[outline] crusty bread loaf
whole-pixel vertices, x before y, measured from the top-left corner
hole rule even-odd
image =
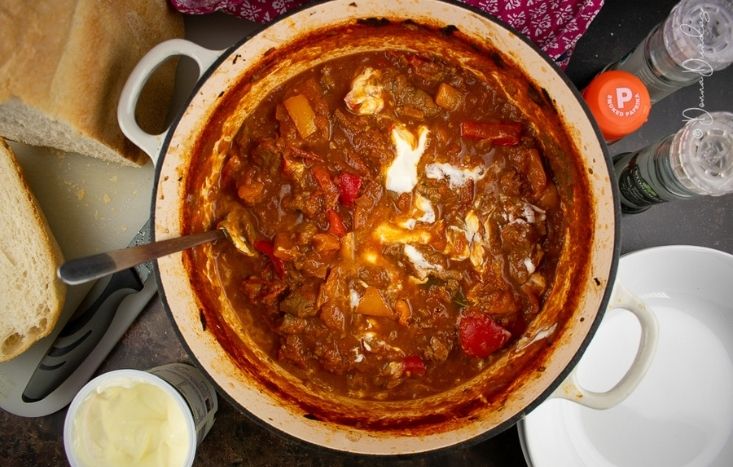
[[[38,340],[51,332],[57,322],[63,306],[66,288],[56,276],[56,271],[62,260],[61,253],[34,196],[29,190],[15,157],[8,145],[0,137],[0,236],[0,362],[8,360],[20,354]]]
[[[23,0],[3,0],[0,6],[0,135],[8,139],[38,146],[46,146],[130,165],[142,164],[145,160],[144,154],[124,137],[117,123],[116,108],[122,88],[133,68],[145,53],[162,41],[183,35],[183,18],[162,0],[62,0],[31,2]],[[162,132],[173,89],[175,66],[172,61],[157,71],[144,90],[138,109],[138,122],[147,131]]]

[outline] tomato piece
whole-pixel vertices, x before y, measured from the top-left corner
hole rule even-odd
[[[403,361],[404,371],[408,376],[423,376],[426,372],[426,366],[422,358],[417,355],[412,355],[405,357]]]
[[[362,185],[362,180],[360,176],[346,172],[342,172],[337,180],[337,185],[339,190],[341,203],[348,206],[352,205],[359,195],[359,192]]]
[[[342,237],[348,232],[339,214],[332,210],[327,210],[327,218],[329,222],[329,227],[328,232],[338,237]]]
[[[258,240],[253,243],[254,249],[268,257],[275,271],[280,278],[283,278],[285,274],[285,268],[283,260],[279,258],[274,255],[274,246],[273,242],[266,240]]]
[[[473,313],[462,317],[459,322],[459,340],[461,348],[467,355],[480,358],[485,358],[497,350],[504,346],[511,336],[511,333],[496,323],[488,315],[481,313]]]
[[[517,122],[508,121],[494,122],[486,122],[466,121],[460,123],[460,131],[462,137],[473,139],[489,140],[492,144],[500,146],[513,146],[519,143],[522,131],[522,124]]]

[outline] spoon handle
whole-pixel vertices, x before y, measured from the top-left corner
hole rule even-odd
[[[142,263],[205,243],[211,242],[225,237],[225,232],[221,229],[159,241],[130,248],[126,248],[104,253],[88,256],[67,261],[58,268],[57,275],[66,284],[75,285],[90,281],[126,269],[130,268]]]

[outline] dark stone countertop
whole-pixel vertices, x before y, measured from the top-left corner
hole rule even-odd
[[[275,433],[243,415],[222,398],[214,428],[199,447],[195,466],[241,465],[264,466],[276,465],[329,466],[352,465],[457,466],[461,465],[526,466],[515,427],[485,441],[468,447],[457,447],[445,452],[402,459],[380,459],[342,454],[316,449]],[[624,217],[622,223],[622,251],[627,252],[658,245],[683,244],[706,246],[733,253],[733,196],[672,203],[657,206],[642,214]],[[612,0],[607,3],[579,43],[567,72],[572,81],[580,88],[606,64],[619,58],[642,39],[653,26],[664,18],[675,2],[670,0],[646,2]],[[34,419],[21,418],[0,411],[0,464],[5,466],[66,465],[62,439],[64,410],[50,416]],[[136,321],[99,370],[100,373],[119,368],[147,368],[163,363],[189,360],[160,304],[156,300]],[[639,131],[611,147],[611,155],[645,146],[677,130],[683,124],[681,112],[684,108],[697,106],[700,91],[692,85],[655,105],[648,123]],[[705,99],[708,110],[733,110],[733,67],[705,79]],[[227,44],[207,44],[206,29],[221,24],[231,25],[235,20],[216,15],[206,18],[187,18],[187,26],[198,35],[197,41],[203,45],[221,47]],[[239,37],[234,27],[229,43]]]

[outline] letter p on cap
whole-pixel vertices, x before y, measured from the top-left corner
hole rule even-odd
[[[647,119],[651,106],[649,94],[645,86],[639,78],[627,72],[618,70],[613,70],[599,73],[582,92],[584,98],[605,139],[609,142],[617,140],[637,130]]]
[[[616,104],[619,109],[624,109],[624,104],[631,101],[633,96],[633,93],[631,89],[627,87],[620,87],[616,89]]]

